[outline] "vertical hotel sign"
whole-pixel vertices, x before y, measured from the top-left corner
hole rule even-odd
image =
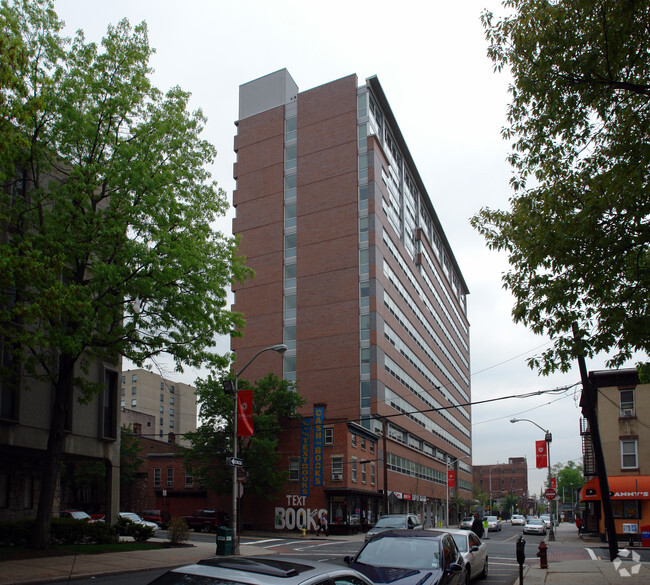
[[[303,418],[301,425],[301,444],[300,467],[300,496],[310,496],[309,481],[310,475],[310,467],[311,451],[310,447],[311,429],[311,418]]]
[[[324,431],[323,427],[324,419],[324,407],[314,407],[314,437],[313,460],[313,486],[323,486],[323,447],[324,439],[323,435]]]

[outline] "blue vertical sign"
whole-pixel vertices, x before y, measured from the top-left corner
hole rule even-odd
[[[323,455],[324,431],[323,427],[324,419],[324,407],[314,407],[314,438],[313,461],[313,486],[323,486]]]
[[[301,425],[301,443],[300,466],[300,496],[310,496],[310,490],[309,481],[310,473],[310,467],[311,451],[310,447],[311,431],[311,418],[303,418]]]

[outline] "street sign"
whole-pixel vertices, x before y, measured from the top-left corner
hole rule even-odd
[[[557,494],[556,490],[552,488],[549,488],[545,490],[545,497],[549,500],[553,500],[556,498]]]
[[[238,458],[232,457],[226,457],[226,461],[227,465],[236,467],[240,467],[243,466],[243,460]]]

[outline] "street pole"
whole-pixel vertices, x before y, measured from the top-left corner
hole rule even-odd
[[[287,351],[287,346],[283,344],[278,344],[258,351],[235,375],[234,380],[234,407],[233,430],[233,459],[238,459],[238,413],[237,409],[238,389],[238,379],[247,367],[262,353],[268,351],[274,351],[282,354]],[[232,531],[233,555],[239,555],[240,550],[238,518],[238,498],[239,494],[238,475],[238,466],[233,464],[232,468]]]
[[[446,484],[446,527],[449,527],[449,471],[450,465],[454,464],[458,462],[471,456],[472,455],[467,455],[460,458],[456,458],[452,461],[446,462],[447,481]],[[455,481],[458,479],[455,475]]]

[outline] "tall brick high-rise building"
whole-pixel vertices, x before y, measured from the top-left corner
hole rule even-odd
[[[284,492],[269,506],[243,501],[243,525],[313,528],[316,511],[326,510],[334,527],[373,522],[379,513],[416,512],[428,526],[446,518],[446,502],[472,498],[469,330],[466,307],[467,287],[439,220],[378,79],[373,76],[360,85],[355,74],[300,93],[286,69],[241,85],[237,126],[233,232],[241,237],[241,251],[257,276],[236,288],[234,308],[246,317],[245,335],[230,342],[240,368],[259,350],[283,342],[289,347],[284,356],[265,351],[247,368],[245,377],[253,381],[271,371],[295,381],[306,403],[301,412],[309,426],[285,431],[281,448],[289,479]],[[447,488],[448,470],[455,476],[455,487]]]

